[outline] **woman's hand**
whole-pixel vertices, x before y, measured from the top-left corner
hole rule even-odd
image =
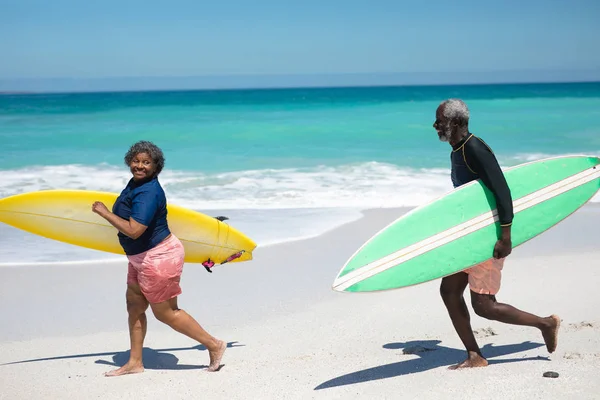
[[[101,202],[97,201],[93,203],[92,207],[92,211],[97,214],[103,217],[109,213],[109,211],[105,205]]]
[[[146,230],[147,226],[141,224],[132,218],[126,220],[110,212],[102,202],[97,201],[92,204],[92,211],[105,219],[122,233],[127,236],[133,239],[139,238]]]

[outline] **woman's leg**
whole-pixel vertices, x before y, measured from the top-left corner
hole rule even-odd
[[[148,302],[140,290],[140,286],[133,284],[128,284],[126,294],[126,298],[130,339],[130,359],[123,367],[106,373],[105,376],[117,376],[127,374],[143,372],[144,370],[142,356],[143,342],[146,334],[147,326],[147,320],[145,312],[148,307]]]
[[[177,303],[177,296],[172,299],[158,303],[155,303],[150,305],[155,316],[158,320],[168,325],[175,330],[201,343],[208,349],[210,357],[210,364],[207,371],[218,371],[221,359],[226,348],[226,342],[217,339],[204,330],[196,320],[183,310],[179,309]]]

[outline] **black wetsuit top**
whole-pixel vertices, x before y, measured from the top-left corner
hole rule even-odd
[[[508,186],[503,173],[493,152],[484,141],[470,133],[466,137],[454,146],[451,155],[451,177],[454,187],[458,187],[474,180],[480,179],[485,185],[495,196],[500,223],[503,227],[511,225],[514,216],[512,199],[510,190]]]

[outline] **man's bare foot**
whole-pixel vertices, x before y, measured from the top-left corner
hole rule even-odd
[[[137,364],[129,363],[129,362],[122,367],[118,369],[107,372],[103,375],[106,377],[110,377],[139,373],[144,372],[144,366],[141,364]]]
[[[468,368],[482,367],[486,367],[488,365],[488,361],[481,355],[474,352],[468,352],[468,358],[463,362],[456,365],[451,366],[447,369],[454,370]]]
[[[221,360],[225,351],[227,347],[227,343],[223,341],[219,341],[219,349],[213,352],[209,351],[210,360],[210,364],[208,368],[207,367],[207,371],[212,372],[218,371],[220,367]]]
[[[542,329],[542,333],[547,349],[548,353],[552,353],[556,350],[558,339],[558,333],[561,321],[557,315],[552,315],[549,317],[545,318],[549,322],[548,326]]]

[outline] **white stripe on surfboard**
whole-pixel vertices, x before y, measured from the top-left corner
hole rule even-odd
[[[395,266],[474,232],[498,221],[498,211],[494,209],[470,220],[388,255],[370,263],[336,279],[333,286],[335,290],[342,291],[357,283]],[[513,206],[514,215],[527,209],[600,177],[600,168],[591,168],[562,180],[514,201]]]

